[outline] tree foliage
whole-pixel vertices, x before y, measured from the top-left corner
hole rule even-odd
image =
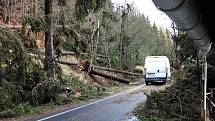
[[[75,9],[76,7],[75,13],[76,11],[76,16],[77,20],[83,21],[86,16],[91,12],[97,11],[101,8],[104,7],[107,1],[108,0],[77,0]]]
[[[107,52],[105,53],[109,52],[111,58],[112,64],[114,67],[119,68],[123,67],[123,64],[120,58],[121,58],[120,55],[125,52],[123,52],[120,47],[121,42],[120,38],[124,38],[124,40],[128,41],[126,45],[124,45],[128,51],[126,52],[128,61],[124,62],[127,63],[129,68],[131,68],[137,65],[142,65],[144,62],[145,57],[151,55],[165,55],[169,57],[171,59],[173,55],[172,52],[173,43],[170,37],[170,35],[169,31],[165,31],[161,28],[157,27],[157,24],[151,25],[150,22],[144,15],[140,14],[133,9],[132,10],[132,5],[130,5],[131,11],[128,15],[128,17],[124,21],[124,25],[123,31],[122,29],[122,12],[118,8],[116,12],[110,9],[109,8],[108,16],[110,17],[104,16],[104,21],[102,18],[103,24],[103,36],[100,38],[104,38],[105,42],[103,42],[103,47],[108,48],[104,50]]]
[[[182,32],[181,32],[178,37],[179,39],[179,45],[180,43],[179,51],[181,59],[182,62],[186,60],[187,58],[191,58],[189,59],[193,58],[193,59],[197,58],[197,50],[195,46],[193,45],[195,45],[193,40],[186,34],[188,33]]]
[[[37,37],[39,33],[43,35],[42,39],[46,30],[54,32],[49,35],[53,37],[53,50],[57,57],[60,57],[61,50],[66,50],[73,51],[78,55],[84,52],[91,56],[84,57],[92,60],[94,64],[98,64],[115,68],[130,69],[138,65],[142,65],[146,56],[153,55],[167,55],[171,60],[172,55],[171,51],[172,47],[172,42],[169,37],[169,32],[166,32],[155,24],[151,25],[149,19],[142,14],[138,13],[133,4],[128,4],[117,6],[115,10],[110,0],[63,0],[53,1],[53,11],[45,15],[44,0],[39,0],[36,5],[38,8],[27,12],[16,21],[10,18],[5,24],[12,22],[23,26],[19,29],[0,29],[0,92],[2,101],[0,104],[0,108],[2,109],[1,116],[15,116],[18,110],[27,108],[30,104],[37,105],[57,100],[57,95],[62,91],[63,75],[60,66],[54,63],[53,64],[55,71],[55,78],[50,80],[49,76],[44,70],[44,66],[40,60],[34,59],[29,56],[29,53],[35,53],[38,48],[36,44]],[[92,93],[95,87],[87,86],[87,88],[79,87],[82,92],[86,93],[81,98],[87,97],[91,98],[90,94],[95,95],[100,95],[103,89],[98,87],[95,94]],[[105,58],[96,58],[98,54],[105,56]],[[48,18],[52,19],[49,24],[46,23]],[[49,58],[52,63],[55,58]],[[50,24],[52,25],[52,29],[48,29]],[[20,108],[11,108],[16,105]],[[19,13],[21,8],[18,8],[17,14]],[[20,1],[11,0],[15,3]],[[10,15],[6,15],[5,20]],[[0,7],[6,5],[0,4]],[[32,39],[31,36],[37,36]],[[101,25],[98,27],[98,23]],[[87,85],[79,84],[83,86]]]

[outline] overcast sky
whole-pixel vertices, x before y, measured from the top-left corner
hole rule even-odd
[[[152,24],[154,21],[159,27],[160,25],[163,29],[167,29],[166,28],[170,30],[171,30],[171,21],[166,14],[165,14],[157,9],[153,3],[152,0],[113,0],[111,1],[115,4],[124,4],[125,2],[130,3],[132,3],[133,2],[137,8],[138,10],[139,8],[140,13],[142,13],[146,16],[148,16]]]

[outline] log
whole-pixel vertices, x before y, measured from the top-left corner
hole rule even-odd
[[[21,24],[17,25],[5,24],[0,24],[0,28],[5,29],[21,29],[22,27],[22,25]],[[59,28],[64,27],[62,25],[57,25],[54,27]],[[75,31],[74,31],[77,36],[80,37],[81,37],[80,34]],[[27,29],[31,29],[31,25],[30,27],[28,24]],[[65,27],[70,28],[70,26],[65,26]]]
[[[75,66],[76,65],[79,63],[75,62],[69,61],[62,59],[58,59],[54,61],[61,64],[71,65]]]
[[[140,74],[131,72],[120,70],[115,69],[111,68],[102,67],[98,66],[93,66],[94,69],[102,70],[106,71],[115,72],[126,74],[137,76],[143,76]],[[75,62],[69,61],[62,59],[58,59],[56,60],[55,61],[55,62],[68,65],[76,65],[79,63]],[[28,54],[35,58],[39,58],[44,59],[44,56],[40,56],[35,54]],[[86,68],[88,67],[83,67]],[[84,71],[86,70],[81,70]]]
[[[62,51],[61,54],[62,56],[71,55],[75,55],[75,52],[67,51]],[[99,54],[96,56],[102,58],[107,58],[107,56]],[[41,49],[40,48],[39,53],[44,54],[45,52],[45,51]],[[82,53],[80,54],[86,56],[88,53]]]
[[[141,73],[143,73],[143,70],[142,69],[134,68],[133,67],[132,72]]]
[[[95,56],[102,58],[109,58],[107,56],[99,54],[98,54]]]
[[[71,55],[75,55],[75,53],[73,52],[66,51],[62,51],[61,54],[62,56]]]
[[[118,76],[116,76],[112,74],[105,73],[96,69],[92,69],[90,72],[90,74],[101,76],[109,79],[113,79],[114,80],[122,83],[129,84],[130,83],[128,79],[122,78]]]
[[[61,54],[61,55],[65,56],[63,55],[75,55],[75,53],[74,52],[66,51],[62,51]],[[39,49],[39,53],[41,54],[45,54],[45,50],[43,49]]]
[[[131,72],[120,70],[115,69],[111,68],[102,67],[98,66],[94,66],[95,70],[96,69],[107,71],[116,72],[126,74],[137,76],[143,76],[140,74]]]
[[[44,60],[45,58],[45,56],[41,56],[37,54],[28,53],[28,55],[29,55],[33,58]]]
[[[101,76],[109,79],[113,79],[114,80],[122,83],[129,84],[129,80],[118,76],[112,75],[114,74],[109,74],[98,70],[93,67],[90,67],[90,61],[88,60],[82,60],[78,65],[78,69],[82,71],[89,71],[89,75],[90,74]]]
[[[69,61],[62,59],[58,59],[54,60],[54,61],[61,64],[70,65],[76,65],[79,63],[75,62]],[[45,56],[40,56],[36,54],[29,54],[31,57],[44,60],[45,58]]]
[[[114,80],[122,83],[129,84],[129,80],[118,76],[112,75],[114,74],[110,74],[97,70],[96,68],[95,70],[93,66],[92,68],[91,68],[89,73],[95,75],[101,76],[109,79],[113,79]],[[68,61],[63,59],[59,59],[54,61],[61,64],[72,65],[78,65],[78,63],[70,61]],[[90,61],[85,61],[85,63],[83,63],[79,66],[81,66],[81,70],[84,71],[88,71],[89,64],[88,62]],[[46,57],[42,56],[41,56],[33,54],[28,54],[31,56],[35,58],[43,59]],[[125,71],[120,71],[123,72]],[[113,70],[115,70],[114,68]]]
[[[13,25],[5,24],[1,24],[0,27],[2,29],[21,29],[22,27],[22,25]],[[31,29],[31,26],[27,26],[27,29]]]

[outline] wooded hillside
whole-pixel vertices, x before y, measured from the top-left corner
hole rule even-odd
[[[169,57],[172,63],[175,59],[173,42],[169,31],[159,27],[155,23],[151,24],[150,20],[142,14],[140,14],[132,4],[116,5],[112,4],[109,0],[34,0],[0,0],[0,96],[0,109],[0,118],[7,117],[11,117],[31,112],[34,106],[58,100],[57,95],[65,91],[78,90],[77,88],[69,89],[64,87],[77,85],[86,86],[86,89],[82,87],[79,91],[91,90],[91,87],[84,85],[77,79],[73,76],[68,77],[66,81],[75,79],[78,83],[71,85],[65,82],[65,76],[60,65],[58,60],[64,56],[63,52],[68,51],[78,60],[76,65],[80,67],[80,62],[88,59],[90,68],[87,68],[86,72],[92,72],[86,74],[97,75],[102,69],[101,67],[99,72],[91,67],[97,66],[107,68],[125,71],[124,74],[119,74],[124,79],[129,80],[129,72],[132,76],[132,71],[137,66],[143,65],[145,57],[151,55],[164,55]],[[32,53],[40,58],[31,57]],[[101,86],[98,90],[104,90]],[[72,70],[77,70],[76,66]],[[23,112],[18,111],[23,108]],[[45,52],[42,55],[41,51]],[[20,105],[17,107],[14,105]]]

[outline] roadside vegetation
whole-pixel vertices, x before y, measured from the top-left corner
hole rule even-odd
[[[179,34],[172,35],[175,39],[174,42],[177,46],[176,45],[177,49],[175,49],[176,55],[176,60],[172,65],[174,69],[172,76],[172,79],[176,81],[175,84],[163,91],[157,92],[152,92],[148,97],[146,104],[139,106],[136,110],[136,114],[141,121],[182,121],[186,120],[193,121],[200,121],[202,117],[201,117],[203,93],[202,92],[201,72],[201,65],[198,60],[196,56],[197,51],[193,45],[193,43],[186,33],[179,31]]]
[[[138,118],[142,121],[181,121],[185,120],[194,121],[199,121],[201,118],[201,102],[202,96],[200,92],[199,82],[196,79],[194,74],[196,71],[196,64],[190,61],[186,61],[184,66],[183,69],[178,71],[178,72],[173,75],[175,80],[176,80],[175,84],[168,88],[164,91],[158,92],[151,92],[151,93],[148,97],[146,104],[143,104],[143,106],[137,108],[137,114]]]

